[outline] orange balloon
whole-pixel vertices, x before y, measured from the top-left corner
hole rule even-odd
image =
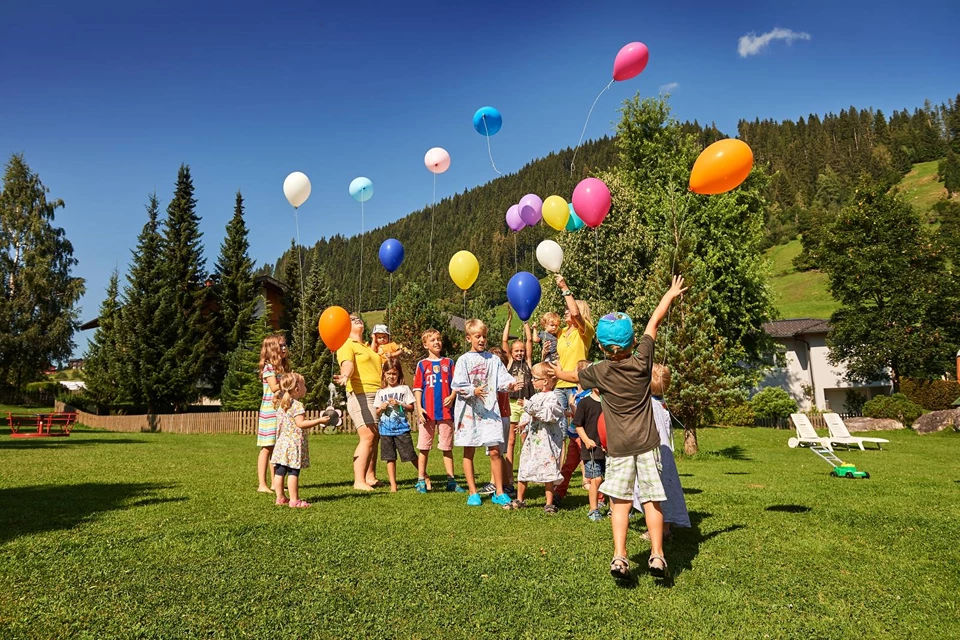
[[[350,336],[351,328],[351,321],[348,312],[340,306],[332,306],[324,310],[320,317],[318,324],[318,328],[320,336],[329,350],[335,351],[341,347]]]
[[[709,145],[697,158],[690,175],[689,190],[699,194],[711,195],[724,193],[737,187],[744,181],[751,171],[754,160],[752,150],[745,142],[735,139],[724,139]]]

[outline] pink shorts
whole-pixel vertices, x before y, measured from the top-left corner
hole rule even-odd
[[[439,421],[426,419],[419,427],[417,448],[422,451],[429,451],[433,445],[434,434],[439,430],[438,441],[438,449],[441,451],[452,451],[453,447],[453,428],[452,421],[447,420]]]

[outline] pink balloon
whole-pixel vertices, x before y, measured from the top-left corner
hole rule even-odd
[[[622,47],[615,58],[613,72],[613,77],[615,81],[622,81],[630,79],[638,75],[644,70],[648,63],[649,57],[649,51],[646,45],[640,42],[633,42]]]
[[[528,194],[520,200],[519,205],[520,217],[527,226],[534,226],[542,219],[542,199],[535,194]]]
[[[600,225],[609,212],[611,205],[611,194],[604,182],[595,178],[586,178],[577,185],[573,194],[572,202],[577,215],[590,227],[594,228]]]
[[[515,232],[523,229],[526,225],[520,215],[520,209],[519,205],[513,205],[508,210],[506,214],[506,221],[509,228]]]
[[[436,174],[442,173],[448,170],[451,161],[449,153],[445,149],[438,147],[433,147],[425,154],[424,161],[425,165],[428,170]]]

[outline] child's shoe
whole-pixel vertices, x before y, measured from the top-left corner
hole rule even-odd
[[[480,495],[493,495],[496,491],[496,486],[492,483],[488,482],[488,483],[484,485],[477,490]]]
[[[549,504],[544,506],[544,512],[549,515],[555,515],[557,512],[557,507],[553,504]]]
[[[463,487],[459,486],[455,479],[451,477],[448,477],[445,490],[448,492],[465,493],[466,491]]]
[[[669,574],[668,566],[663,555],[650,555],[648,562],[648,569],[650,574],[658,578],[666,578]]]
[[[590,520],[596,522],[602,521],[603,517],[598,508],[595,510],[590,510],[587,515]]]
[[[511,500],[510,496],[505,492],[504,493],[498,494],[493,497],[491,501],[497,505],[504,506],[510,504]]]
[[[477,493],[472,493],[468,498],[466,502],[467,506],[481,506],[482,502],[481,496]]]
[[[517,494],[514,485],[508,485],[504,487],[504,493],[509,495],[511,498],[515,498]]]
[[[415,488],[416,492],[425,494],[427,491],[425,480],[421,478],[416,481]]]

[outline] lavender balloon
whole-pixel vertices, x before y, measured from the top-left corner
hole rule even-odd
[[[520,205],[513,205],[508,210],[505,217],[507,225],[512,231],[517,232],[526,226],[520,215]]]
[[[543,202],[541,198],[534,194],[528,194],[521,199],[519,204],[520,216],[524,223],[528,226],[535,226],[542,218],[542,210]]]

